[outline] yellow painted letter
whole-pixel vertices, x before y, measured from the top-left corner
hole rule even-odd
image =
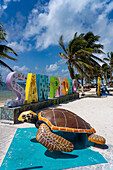
[[[26,85],[25,91],[26,95],[24,104],[32,103],[33,102],[37,102],[38,101],[37,92],[36,79],[36,75],[32,73],[28,73]]]

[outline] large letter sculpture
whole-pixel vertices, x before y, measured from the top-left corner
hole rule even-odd
[[[46,75],[44,75],[36,74],[36,80],[37,86],[38,96],[38,100],[41,101],[49,99],[48,98],[48,84],[49,84],[48,80],[48,76]]]
[[[69,82],[67,78],[63,79],[65,80],[65,86],[64,95],[67,95],[69,92]]]
[[[101,79],[102,78],[98,77],[98,83],[97,94],[98,98],[100,95],[100,91],[101,83]]]
[[[26,95],[25,102],[24,104],[32,103],[33,102],[37,102],[38,100],[37,92],[36,79],[36,75],[32,73],[28,73],[26,85],[25,91]]]
[[[59,87],[59,81],[58,77],[55,77],[51,76],[50,79],[50,98],[55,98],[55,92]]]
[[[72,79],[68,79],[69,83],[69,93],[67,94],[72,94],[73,81]]]
[[[10,106],[11,106],[15,107],[13,106],[23,105],[25,98],[25,93],[24,88],[22,88],[17,82],[16,84],[16,80],[23,80],[25,79],[25,75],[23,73],[19,72],[13,72],[9,73],[6,79],[6,83],[9,89],[16,93],[17,97],[15,100],[9,99],[8,101],[7,99],[7,104],[5,105]]]

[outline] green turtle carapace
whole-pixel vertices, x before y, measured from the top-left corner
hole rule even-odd
[[[91,127],[91,125],[74,113],[70,111],[64,109],[56,108],[52,108],[54,109],[50,109],[44,110],[38,113],[38,115],[32,111],[31,110],[29,111],[22,112],[19,117],[18,120],[24,122],[34,123],[35,125],[38,129],[36,136],[36,140],[44,146],[50,151],[52,152],[54,150],[60,151],[71,152],[73,151],[74,147],[73,143],[62,137],[54,133],[54,132],[59,131],[67,132],[70,133],[70,132],[77,133],[84,133],[87,135],[88,141],[90,141],[99,144],[105,144],[105,138],[95,134],[96,133],[95,129]]]

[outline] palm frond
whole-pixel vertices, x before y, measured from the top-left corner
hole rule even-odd
[[[60,57],[64,59],[69,59],[69,58],[66,54],[62,53],[59,52]]]
[[[3,52],[0,52],[0,58],[5,58],[10,59],[14,61],[16,61],[18,60],[10,56]]]
[[[82,65],[87,66],[85,67],[93,69],[93,66],[92,65],[85,62],[81,60],[79,60],[79,63]]]
[[[0,61],[0,65],[1,65],[7,68],[13,72],[14,72],[12,68],[10,67],[5,63],[1,60]]]
[[[97,60],[103,63],[105,63],[103,60],[96,56],[92,54],[91,56],[92,58]]]
[[[94,49],[94,52],[92,53],[104,54],[105,54],[102,50],[98,49]]]
[[[109,59],[105,57],[106,58],[102,58],[104,59],[102,60],[109,61]]]
[[[0,52],[10,53],[14,53],[17,57],[18,55],[12,48],[5,45],[0,45]]]
[[[75,67],[82,76],[88,77],[87,73],[85,73],[80,65],[81,64],[77,64],[79,63],[72,61],[74,62],[72,62]]]
[[[104,46],[101,44],[94,44],[93,43],[92,48],[97,49],[102,48],[100,49],[104,49]]]
[[[64,45],[63,40],[63,35],[61,35],[59,40],[59,44],[66,54],[67,54],[67,51]]]

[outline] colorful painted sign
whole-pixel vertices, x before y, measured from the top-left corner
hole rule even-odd
[[[98,77],[98,83],[97,94],[98,98],[100,95],[100,91],[101,83],[101,79],[102,78]]]
[[[37,102],[38,100],[37,92],[36,79],[36,75],[32,73],[29,73],[27,78],[25,92],[26,96],[24,104],[32,103],[33,102]]]
[[[25,79],[25,75],[23,73],[19,72],[13,72],[9,74],[8,75],[6,81],[8,88],[16,93],[17,97],[18,98],[13,101],[14,100],[9,100],[7,106],[17,106],[34,102],[43,101],[48,99],[49,83],[49,78],[47,75],[43,75],[31,73],[28,73],[25,91],[24,90],[17,82],[16,84],[16,80],[23,80]],[[76,93],[77,86],[77,82],[74,78],[74,80],[65,78],[55,77],[51,76],[50,79],[50,98],[53,98],[62,96],[70,94]]]
[[[25,75],[23,73],[19,72],[13,72],[9,73],[6,79],[6,83],[8,88],[14,92],[15,92],[17,96],[18,97],[14,100],[9,99],[11,100],[7,100],[7,106],[14,106],[23,105],[25,98],[25,93],[24,88],[22,88],[17,82],[16,84],[16,80],[23,80],[25,79]]]

